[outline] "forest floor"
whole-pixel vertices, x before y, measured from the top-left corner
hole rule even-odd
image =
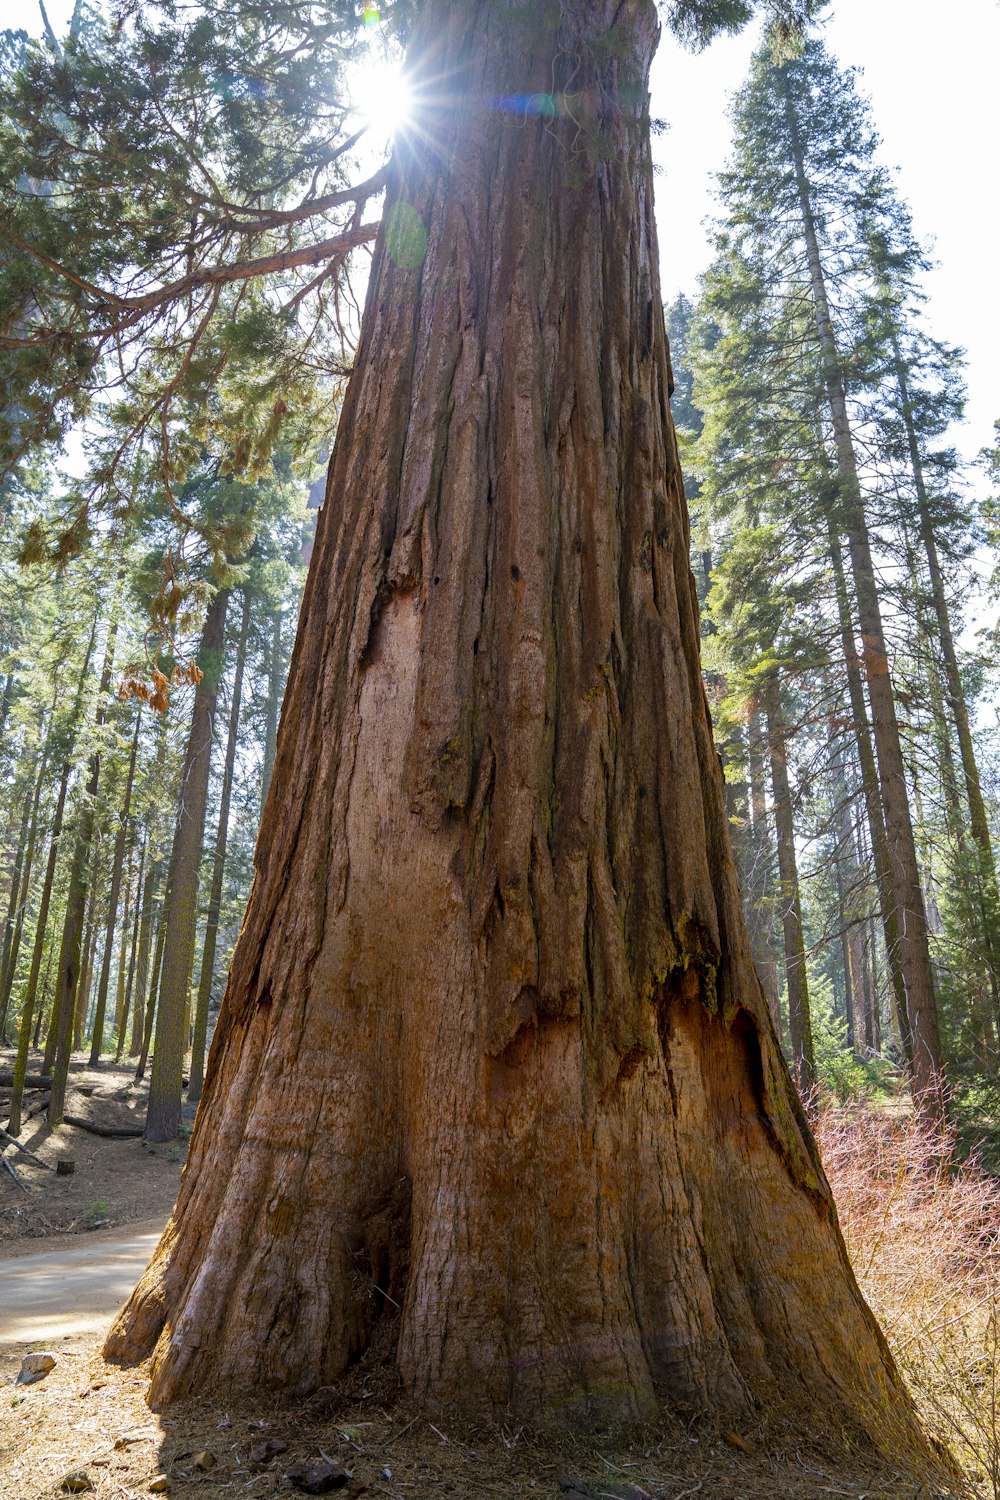
[[[107,1138],[68,1123],[50,1132],[43,1114],[48,1095],[40,1091],[25,1092],[23,1127],[18,1140],[51,1167],[65,1159],[74,1163],[71,1175],[56,1175],[0,1139],[0,1153],[16,1172],[17,1182],[6,1169],[0,1170],[0,1257],[8,1252],[12,1242],[30,1251],[39,1248],[32,1241],[57,1235],[76,1235],[156,1220],[165,1223],[176,1196],[186,1149],[185,1141],[154,1147],[141,1139],[149,1087],[134,1084],[135,1061],[119,1065],[104,1060],[98,1069],[89,1066],[85,1053],[73,1057],[66,1101],[66,1114],[102,1128],[135,1131],[132,1137]],[[0,1079],[12,1073],[15,1053],[9,1049],[0,1049]],[[5,1125],[11,1090],[0,1082],[0,1125]],[[40,1056],[33,1056],[29,1066],[32,1073],[41,1071]]]
[[[466,1428],[415,1406],[388,1388],[384,1371],[358,1366],[349,1382],[300,1402],[264,1397],[241,1402],[220,1393],[155,1414],[146,1406],[147,1368],[123,1370],[105,1366],[98,1349],[61,1351],[57,1346],[53,1371],[37,1385],[7,1389],[0,1401],[0,1491],[6,1500],[49,1500],[71,1493],[91,1493],[99,1500],[141,1500],[160,1492],[181,1500],[243,1495],[253,1500],[327,1492],[314,1484],[326,1466],[327,1488],[343,1495],[400,1500],[693,1500],[828,1500],[832,1495],[871,1500],[927,1500],[958,1491],[865,1464],[862,1457],[770,1435],[765,1427],[734,1433],[702,1426],[666,1425],[633,1434],[626,1449],[609,1438],[599,1442],[533,1436],[514,1423]]]

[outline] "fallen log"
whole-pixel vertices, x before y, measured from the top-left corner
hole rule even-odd
[[[12,1145],[30,1158],[38,1165],[47,1170],[54,1171],[57,1169],[50,1163],[45,1161],[33,1151],[20,1142],[6,1130],[0,1127],[0,1142]]]
[[[23,1183],[22,1183],[15,1170],[12,1163],[5,1157],[0,1157],[0,1163],[10,1175],[18,1188],[27,1194],[28,1190]]]
[[[52,1089],[52,1078],[45,1074],[26,1074],[24,1087],[29,1090],[42,1089]],[[13,1087],[13,1072],[9,1070],[0,1070],[0,1087],[9,1088]]]
[[[63,1122],[104,1138],[140,1138],[144,1133],[144,1127],[140,1125],[132,1126],[112,1126],[104,1125],[70,1113],[64,1113]]]

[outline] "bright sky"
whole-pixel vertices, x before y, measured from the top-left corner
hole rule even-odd
[[[1000,417],[1000,295],[997,290],[997,242],[1000,219],[994,180],[998,126],[997,65],[1000,58],[1000,7],[995,0],[960,0],[953,11],[936,0],[833,0],[823,37],[842,64],[862,68],[861,89],[870,98],[886,164],[899,167],[898,188],[912,209],[916,230],[940,264],[928,281],[930,324],[936,336],[967,349],[969,396],[966,427],[954,436],[969,458],[991,441],[993,422]],[[713,213],[712,176],[726,162],[731,134],[725,102],[744,80],[756,38],[745,35],[716,41],[705,53],[692,57],[665,38],[653,68],[653,108],[672,128],[654,144],[664,174],[657,183],[663,289],[668,302],[679,289],[693,294],[710,252],[701,223]]]
[[[913,210],[916,229],[941,263],[930,279],[929,315],[933,333],[968,350],[969,420],[955,438],[969,458],[991,440],[993,423],[1000,415],[1000,296],[997,291],[996,246],[1000,218],[993,179],[998,122],[996,69],[1000,51],[1000,4],[995,0],[960,0],[953,11],[943,10],[940,0],[834,0],[824,36],[842,63],[863,68],[862,90],[871,98],[886,163],[898,166],[900,191]],[[744,79],[756,38],[749,33],[715,42],[705,53],[692,57],[665,36],[653,70],[653,112],[669,121],[670,131],[654,144],[663,175],[657,181],[663,288],[668,301],[681,289],[692,294],[710,253],[702,222],[712,214],[712,175],[725,164],[730,142],[728,100]],[[39,33],[41,26],[36,0],[0,0],[0,22]],[[67,25],[73,0],[48,0],[47,11],[58,34]]]

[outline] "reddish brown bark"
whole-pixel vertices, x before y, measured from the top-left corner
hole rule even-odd
[[[155,1354],[152,1399],[158,1404],[211,1384],[308,1390],[336,1379],[390,1317],[397,1365],[410,1391],[461,1406],[513,1407],[533,1420],[620,1422],[654,1412],[662,1401],[733,1412],[764,1398],[890,1441],[915,1432],[891,1359],[851,1276],[827,1186],[754,973],[727,835],[723,791],[701,680],[686,517],[667,402],[669,365],[660,307],[644,85],[656,31],[653,0],[563,0],[560,31],[497,0],[430,0],[412,46],[430,99],[411,147],[398,148],[354,375],[346,397],[302,613],[258,853],[258,874],[221,1014],[176,1215],[106,1347],[117,1360]],[[497,107],[506,96],[573,91],[555,117]]]

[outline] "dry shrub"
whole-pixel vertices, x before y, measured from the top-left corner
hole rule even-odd
[[[975,1159],[958,1162],[954,1135],[936,1133],[909,1115],[888,1112],[866,1102],[822,1109],[817,1131],[824,1162],[836,1197],[841,1225],[860,1287],[882,1327],[932,1438],[949,1448],[966,1473],[972,1495],[1000,1500],[1000,1182],[986,1173]]]

